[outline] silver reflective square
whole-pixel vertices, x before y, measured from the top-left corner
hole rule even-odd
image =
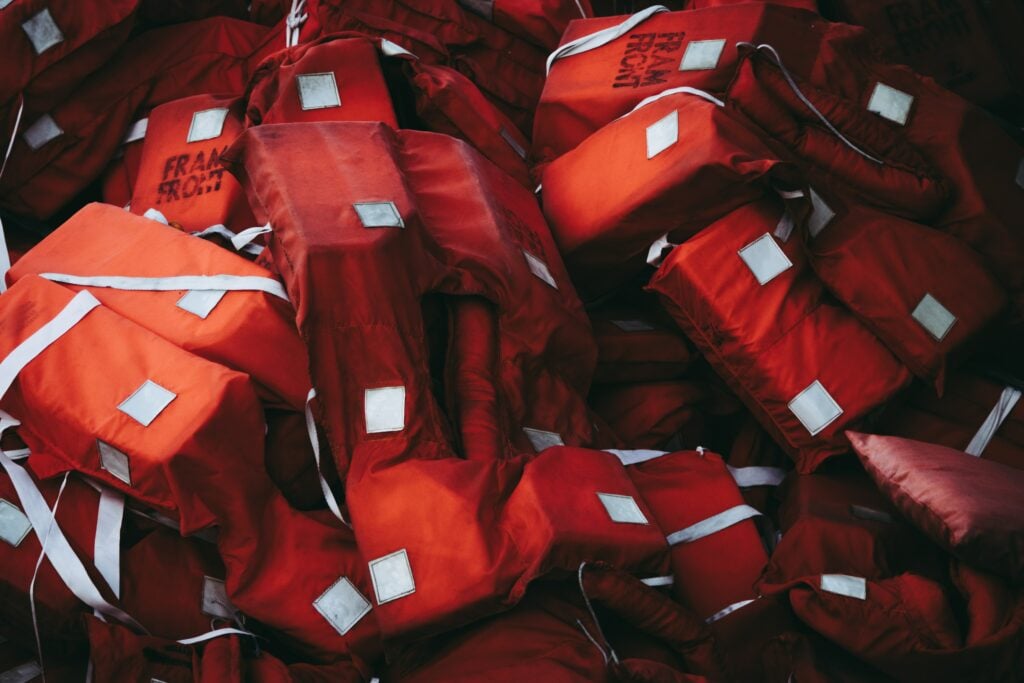
[[[341,577],[313,602],[314,607],[332,626],[342,637],[353,628],[371,609],[371,604],[359,591],[348,578]]]
[[[759,284],[763,286],[794,265],[775,241],[771,234],[767,233],[740,249],[737,253],[751,271]]]
[[[812,208],[811,214],[808,218],[808,230],[811,237],[815,237],[831,222],[836,214],[814,190],[810,187],[810,197]]]
[[[337,107],[341,106],[340,97],[335,78],[334,72],[324,72],[322,73],[303,74],[296,77],[301,108],[305,110],[312,110]]]
[[[596,493],[612,521],[619,523],[644,524],[649,523],[633,497],[625,495],[602,493]]]
[[[31,524],[26,515],[15,505],[4,499],[0,498],[0,539],[14,547],[18,546],[31,529]]]
[[[558,289],[558,285],[549,270],[545,262],[527,251],[523,250],[523,254],[526,260],[528,267],[532,274],[553,288]]]
[[[416,589],[414,580],[406,550],[402,549],[395,552],[369,562],[369,568],[378,604],[382,604],[413,593]]]
[[[840,574],[822,574],[820,578],[820,584],[821,590],[836,594],[861,600],[866,600],[867,596],[866,578]]]
[[[404,386],[385,387],[366,389],[364,393],[364,415],[367,433],[381,433],[401,431],[405,425],[405,412],[406,394]]]
[[[201,611],[206,615],[217,618],[232,619],[236,612],[227,595],[225,581],[208,576],[204,576],[201,603]]]
[[[693,41],[688,44],[679,67],[679,71],[708,70],[716,68],[726,43],[724,39]]]
[[[624,332],[631,332],[654,331],[656,328],[649,324],[641,320],[611,320],[610,322]]]
[[[218,304],[227,292],[223,290],[189,290],[176,302],[176,306],[205,320],[211,312]]]
[[[394,203],[390,201],[381,201],[377,202],[359,202],[352,205],[362,223],[365,228],[384,227],[395,227],[404,228],[404,223],[402,217]]]
[[[194,112],[186,140],[189,143],[217,138],[221,136],[224,123],[228,114],[228,108],[214,108]]]
[[[118,409],[131,417],[144,426],[148,427],[157,416],[176,398],[176,394],[150,380],[146,380],[142,385],[119,405]]]
[[[63,130],[60,127],[50,115],[44,114],[25,130],[22,136],[28,146],[33,150],[37,150],[49,142],[63,134]]]
[[[958,319],[949,310],[930,294],[926,294],[916,306],[911,315],[935,340],[941,342]]]
[[[1024,158],[1022,158],[1018,166],[1016,178],[1016,184],[1024,190]]]
[[[842,409],[820,382],[816,379],[812,384],[799,393],[788,405],[790,410],[807,430],[811,436],[815,436],[838,418],[843,413]]]
[[[558,433],[526,427],[522,429],[528,438],[535,451],[539,453],[549,448],[557,446],[563,446],[564,442],[562,438]]]
[[[97,440],[101,468],[126,484],[131,485],[130,464],[128,456],[118,449],[106,443],[101,440]]]
[[[62,42],[64,37],[60,29],[55,22],[48,8],[45,8],[21,24],[22,28],[32,44],[37,55]]]
[[[909,117],[910,110],[914,100],[913,96],[890,86],[878,82],[873,91],[867,107],[868,111],[876,113],[885,118],[901,125],[905,125]]]
[[[0,683],[27,683],[34,681],[42,675],[42,670],[38,662],[30,661],[17,666],[0,674]]]
[[[646,128],[647,159],[651,159],[675,144],[678,140],[678,111],[674,110]]]

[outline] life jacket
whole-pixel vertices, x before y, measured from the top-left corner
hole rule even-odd
[[[294,314],[283,287],[267,271],[226,250],[146,218],[134,216],[118,208],[96,203],[87,205],[32,250],[7,273],[11,284],[27,276],[39,275],[77,290],[87,289],[112,310],[187,350],[251,376],[268,405],[303,411],[309,389],[306,353],[293,321]]]
[[[132,212],[140,216],[150,209],[157,209],[171,222],[185,231],[200,231],[218,223],[238,232],[253,226],[253,218],[243,191],[237,182],[219,163],[220,156],[241,132],[243,103],[240,98],[198,95],[160,105],[150,112],[130,205]]]
[[[861,30],[839,24],[832,24],[807,11],[761,2],[749,2],[680,12],[668,12],[664,6],[650,6],[629,17],[604,17],[570,22],[560,45],[547,59],[548,76],[537,108],[533,130],[533,155],[539,163],[550,162],[580,144],[588,136],[629,111],[639,102],[664,90],[686,86],[718,94],[725,90],[738,62],[737,42],[770,43],[779,47],[792,72],[803,75],[821,71],[836,60],[835,44],[861,41]]]
[[[662,91],[620,118],[608,124],[545,168],[542,185],[544,210],[568,267],[587,294],[601,294],[646,268],[652,245],[666,234],[669,241],[677,244],[733,210],[760,197],[773,181],[793,183],[792,172],[761,141],[757,131],[724,109],[720,100],[705,92],[688,89]],[[606,172],[610,166],[618,170],[613,174]]]
[[[406,648],[386,669],[382,680],[425,681],[472,681],[484,679],[509,683],[533,676],[552,681],[691,681],[720,680],[723,654],[717,650],[705,625],[677,603],[633,577],[596,564],[584,564],[573,582],[539,583],[530,588],[522,602],[513,609],[445,636]]]
[[[1024,472],[999,463],[977,458],[951,448],[895,437],[850,433],[851,442],[865,468],[889,500],[931,540],[965,562],[1017,583],[1024,579],[1024,502],[1018,494],[1024,483]]]
[[[694,359],[695,354],[683,335],[673,328],[662,312],[652,307],[640,308],[625,306],[600,309],[589,313],[598,349],[598,359],[594,374],[594,384],[663,381],[681,378]]]
[[[589,401],[595,412],[605,421],[621,442],[632,448],[661,448],[676,442],[695,446],[704,442],[702,437],[706,432],[706,411],[715,409],[715,395],[705,383],[687,380],[621,384],[596,386],[589,395]]]
[[[226,569],[225,592],[236,608],[275,634],[293,651],[315,662],[349,661],[365,670],[380,648],[366,595],[369,578],[346,528],[294,512],[275,489],[263,467],[263,416],[248,376],[196,357],[107,309],[87,291],[76,293],[35,276],[20,279],[0,300],[3,310],[0,347],[9,366],[8,388],[0,407],[25,425],[19,432],[32,453],[28,465],[42,480],[74,470],[125,495],[141,507],[167,517],[184,536],[218,525],[218,549]],[[86,603],[123,621],[132,619],[103,605]],[[300,582],[283,585],[274,576],[302,577]],[[95,349],[84,363],[81,348]],[[234,489],[246,492],[243,497],[224,494]],[[28,495],[30,481],[18,494]],[[48,381],[56,371],[60,381]]]
[[[787,216],[781,202],[768,199],[743,206],[671,251],[648,286],[660,295],[669,313],[778,444],[788,452],[802,472],[811,472],[829,457],[848,450],[842,431],[867,416],[911,382],[909,372],[852,314],[826,297],[824,287],[812,273],[798,239],[781,243],[773,234]]]
[[[89,76],[65,99],[46,112],[24,120],[0,183],[0,205],[12,212],[37,219],[49,218],[99,176],[140,114],[161,103],[204,92],[242,94],[248,70],[247,60],[278,35],[261,26],[233,19],[217,17],[197,22],[175,25],[143,33],[126,44],[113,58],[108,66]]]
[[[938,444],[1024,470],[1024,403],[1020,403],[1021,389],[966,371],[958,371],[950,374],[944,395],[939,398],[929,387],[917,386],[910,394],[907,401],[893,406],[884,413],[874,431],[878,433]]]

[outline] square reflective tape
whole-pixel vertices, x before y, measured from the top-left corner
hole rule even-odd
[[[404,386],[385,387],[366,389],[364,393],[364,414],[367,433],[381,433],[401,431],[405,425],[405,410],[406,394]]]
[[[296,78],[301,108],[305,110],[311,110],[337,107],[341,105],[339,93],[333,71],[324,73],[300,74]]]
[[[16,548],[26,536],[31,529],[31,523],[19,507],[4,499],[0,498],[0,539]]]
[[[812,208],[811,214],[808,218],[808,230],[811,237],[815,237],[831,222],[836,214],[814,190],[810,187],[810,197]]]
[[[371,609],[371,604],[359,591],[347,577],[342,576],[314,601],[314,607],[332,626],[340,635],[344,635],[354,627]]]
[[[377,202],[359,202],[352,205],[360,221],[365,228],[386,227],[393,227],[404,228],[404,222],[395,204],[390,201],[379,201]]]
[[[725,39],[691,41],[687,46],[679,66],[679,71],[708,70],[716,68],[726,43]]]
[[[545,262],[527,251],[523,250],[522,252],[526,260],[529,269],[533,275],[553,288],[558,289],[557,284]]]
[[[678,140],[678,111],[674,110],[646,128],[647,159],[651,159],[675,144]]]
[[[204,576],[202,594],[201,611],[206,615],[217,618],[232,619],[236,612],[227,595],[225,581],[208,576]]]
[[[183,295],[176,303],[179,308],[193,314],[202,319],[206,319],[227,292],[223,290],[190,290]]]
[[[949,310],[930,294],[926,293],[910,315],[937,341],[941,342],[955,323],[957,319]]]
[[[406,550],[402,549],[395,552],[369,562],[369,568],[378,604],[382,604],[410,594],[415,593],[415,584]]]
[[[794,265],[778,245],[771,234],[767,233],[740,249],[737,253],[750,270],[760,285],[764,285]]]
[[[48,8],[45,8],[22,23],[22,28],[32,45],[37,55],[58,44],[64,40],[62,32],[54,20]]]
[[[598,492],[597,495],[612,521],[619,523],[648,524],[648,521],[633,497],[626,495],[604,493]]]
[[[539,453],[551,447],[559,446],[563,446],[564,442],[560,434],[548,431],[525,427],[524,426],[523,431],[528,438],[535,451]]]
[[[22,136],[27,145],[33,150],[37,150],[49,142],[63,134],[63,131],[52,117],[48,114],[44,114],[25,130]]]
[[[843,413],[842,409],[820,382],[816,379],[812,384],[799,393],[787,406],[812,436],[816,435],[837,419]]]
[[[125,453],[101,440],[97,440],[97,443],[101,468],[126,484],[131,485],[130,466],[130,462],[128,457]]]
[[[867,107],[868,111],[876,113],[885,118],[901,125],[905,125],[909,117],[910,110],[915,98],[909,94],[887,85],[877,82],[873,91]]]
[[[176,394],[150,380],[146,380],[142,385],[118,406],[119,410],[131,417],[144,426],[148,427],[157,416],[176,398]]]
[[[867,596],[866,578],[840,574],[822,574],[820,578],[820,586],[821,590],[835,594],[857,599],[862,600],[866,600]]]
[[[206,110],[197,111],[193,115],[186,141],[189,143],[217,138],[221,136],[228,111],[228,108],[214,108]]]

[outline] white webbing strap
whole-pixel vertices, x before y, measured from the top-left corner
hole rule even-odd
[[[755,602],[756,598],[752,599],[747,599],[738,601],[729,605],[715,613],[705,619],[705,623],[710,624],[714,623],[744,607]]]
[[[80,600],[95,611],[118,620],[144,633],[145,629],[129,615],[106,601],[96,586],[60,528],[55,522],[51,525],[51,511],[38,487],[24,468],[12,461],[0,449],[0,464],[7,473],[16,492],[23,509],[41,543],[46,538],[45,553],[51,564],[70,591]],[[0,436],[8,428],[20,425],[19,421],[0,410]]]
[[[132,291],[169,291],[192,290],[243,291],[260,291],[290,302],[286,291],[280,282],[271,278],[259,276],[240,276],[224,274],[212,275],[192,275],[156,277],[108,276],[85,276],[57,273],[40,273],[39,276],[52,281],[67,284],[90,287],[98,287]]]
[[[121,142],[121,145],[125,145],[142,139],[146,137],[148,126],[148,116],[132,123]]]
[[[546,74],[549,74],[554,62],[559,59],[589,51],[603,46],[625,35],[638,25],[657,13],[668,12],[668,8],[661,5],[654,5],[632,15],[620,24],[581,37],[564,44],[552,52],[547,59],[546,68]]]
[[[584,561],[579,565],[577,575],[579,587],[586,606],[590,614],[598,634],[607,646],[607,651],[594,639],[581,622],[577,619],[577,623],[587,637],[601,652],[604,657],[606,663],[610,661],[619,664],[619,658],[603,633],[603,630],[599,622],[595,611],[584,587],[583,578],[583,572],[588,562]]]
[[[286,47],[292,47],[298,45],[299,41],[301,27],[306,21],[309,13],[303,12],[306,0],[292,0],[291,8],[286,18],[286,31],[285,35]]]
[[[8,249],[2,219],[0,217],[0,293],[6,290],[6,284],[5,277],[11,266],[10,257]],[[24,98],[19,95],[19,104],[13,128],[11,134],[2,162],[0,162],[0,178],[2,178],[7,163],[12,151],[17,135],[24,108]]]
[[[630,450],[605,449],[605,452],[615,455],[621,462],[625,466],[633,465],[645,462],[659,458],[669,454],[667,451],[640,449]]]
[[[271,232],[271,225],[267,225],[248,228],[236,233],[222,224],[217,224],[191,234],[195,237],[205,238],[214,235],[221,237],[229,241],[235,250],[255,255],[259,255],[264,249],[263,245],[251,244],[258,236]]]
[[[737,46],[749,46],[761,51],[771,54],[791,89],[805,106],[844,144],[864,158],[880,165],[885,165],[884,161],[864,151],[845,136],[831,123],[803,93],[798,86],[773,46],[766,44],[755,45],[744,42]]]
[[[99,301],[90,293],[84,291],[76,294],[60,313],[43,325],[11,351],[0,363],[0,399],[5,395],[22,369],[54,342],[66,333],[80,321],[94,308],[99,305]]]
[[[617,118],[616,120],[623,118],[642,108],[663,98],[675,94],[686,94],[693,95],[712,103],[719,107],[724,107],[725,103],[713,95],[705,91],[687,86],[670,88],[642,100],[629,112]]]
[[[727,466],[729,471],[739,488],[747,488],[761,486],[778,486],[786,476],[786,472],[780,468],[760,466],[754,466],[738,468]]]
[[[997,402],[979,429],[965,449],[966,453],[976,457],[980,457],[998,430],[1009,415],[1021,397],[1021,391],[1011,386],[1006,386],[1002,392]]]
[[[649,577],[641,579],[642,583],[649,587],[665,587],[674,585],[675,579],[674,575],[665,575],[663,576]]]
[[[215,629],[200,635],[175,641],[178,643],[189,646],[215,639],[221,637],[232,635],[238,635],[258,638],[258,636],[250,631],[234,628],[222,628]]]
[[[759,511],[749,505],[744,504],[735,506],[678,531],[670,534],[665,538],[670,545],[677,545],[695,541],[723,530],[741,522],[762,515]]]
[[[50,510],[50,519],[45,533],[41,538],[40,544],[41,548],[34,567],[28,591],[33,631],[40,663],[40,672],[42,676],[43,683],[46,681],[45,671],[41,665],[44,660],[38,621],[35,598],[35,588],[41,566],[45,556],[51,530],[56,524],[56,514],[68,481],[70,472],[66,472],[60,486],[53,506]],[[0,434],[4,430],[0,429]]]
[[[674,249],[677,245],[668,241],[668,233],[656,239],[650,246],[646,257],[646,262],[653,267],[659,267],[664,259],[666,249]]]
[[[351,527],[342,514],[333,492],[330,488],[321,471],[321,457],[319,440],[311,407],[311,402],[316,396],[316,390],[311,388],[307,396],[304,409],[307,431],[314,456],[318,479],[325,499],[331,512],[345,525]]]
[[[125,499],[123,495],[106,487],[101,487],[94,543],[94,565],[107,583],[115,597],[120,598],[120,560],[121,534],[125,508]]]

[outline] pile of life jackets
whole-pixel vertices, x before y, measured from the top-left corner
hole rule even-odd
[[[815,682],[1024,681],[1024,134],[1023,11],[1011,1],[678,0],[670,6],[591,0],[0,1],[0,475],[0,683],[139,680],[153,683],[471,681]]]

